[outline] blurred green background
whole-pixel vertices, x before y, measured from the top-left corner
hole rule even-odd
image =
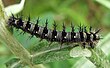
[[[28,18],[26,17],[30,15],[31,17],[31,21],[34,23],[39,16],[40,18],[40,25],[43,26],[45,25],[45,20],[48,19],[49,21],[48,28],[53,29],[52,25],[54,21],[55,20],[58,25],[57,29],[60,30],[62,30],[62,23],[65,22],[66,26],[66,31],[71,31],[71,30],[70,26],[72,21],[74,24],[74,25],[78,26],[80,23],[85,26],[90,26],[90,25],[94,28],[92,29],[97,29],[101,28],[101,32],[100,33],[103,37],[106,36],[107,32],[108,34],[110,30],[110,9],[102,5],[94,0],[26,0],[26,2],[23,10],[20,14],[22,13],[24,18]],[[46,68],[70,68],[76,63],[79,58],[75,58],[71,59],[60,61],[51,62],[43,65],[46,66]],[[3,43],[0,42],[0,68],[6,67],[4,65],[4,63],[7,61],[13,57],[14,57],[13,55],[8,49],[5,45],[7,44]],[[29,36],[27,33],[25,36],[23,35],[18,36],[19,32],[14,31],[14,36],[20,41],[23,46],[29,50],[29,49],[34,42],[36,42],[36,38],[34,36],[30,42],[28,39],[28,44],[26,40]],[[13,4],[18,3],[21,1],[19,0],[3,0],[3,1],[6,7],[7,6]]]

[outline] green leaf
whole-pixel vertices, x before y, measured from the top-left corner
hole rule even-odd
[[[73,45],[67,45],[65,44],[61,46],[61,45],[57,43],[53,43],[50,47],[48,43],[48,42],[45,41],[45,42],[40,43],[36,45],[36,46],[31,49],[31,53],[33,53],[32,57],[34,57],[32,59],[33,63],[37,64],[38,63],[43,63],[52,62],[58,60],[56,61],[61,60],[69,59],[70,58],[69,53],[70,49],[74,48],[71,46]]]
[[[90,61],[84,57],[83,57],[78,61],[77,61],[75,65],[72,66],[72,68],[96,68],[96,66]]]
[[[101,39],[99,44],[98,42],[98,48],[101,48],[102,50],[106,55],[107,57],[110,53],[109,48],[110,50],[110,44],[109,46],[110,42],[110,33],[108,33],[102,40]]]
[[[108,0],[94,0],[106,7],[110,9],[110,1]]]

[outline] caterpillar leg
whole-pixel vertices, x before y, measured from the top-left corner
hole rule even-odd
[[[53,42],[50,42],[48,46],[49,48]]]
[[[60,46],[60,51],[62,47],[62,43]]]
[[[89,45],[93,50],[94,47],[93,42],[90,42]]]
[[[85,48],[86,48],[86,43],[82,43],[82,47]]]
[[[31,40],[33,36],[34,35],[30,36],[29,36],[27,40]]]
[[[21,35],[23,32],[21,32],[17,34],[17,36]]]

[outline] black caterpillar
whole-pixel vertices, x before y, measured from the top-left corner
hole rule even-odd
[[[23,21],[22,18],[23,17],[16,17],[12,14],[13,15],[9,18],[8,23],[8,25],[12,27],[16,27],[18,29],[24,30],[23,31],[28,33],[32,35],[33,38],[34,34],[37,38],[38,37],[42,39],[45,39],[51,42],[58,42],[62,44],[65,43],[81,43],[84,48],[85,48],[86,44],[87,45],[92,48],[94,48],[94,43],[99,40],[100,40],[100,36],[96,33],[99,33],[100,29],[96,30],[98,31],[93,32],[91,31],[92,27],[89,28],[89,30],[88,32],[86,27],[79,26],[79,31],[77,32],[75,32],[73,24],[71,24],[71,30],[72,28],[71,32],[66,32],[65,30],[65,26],[63,23],[63,30],[61,31],[57,31],[56,28],[57,26],[55,22],[54,21],[53,27],[54,25],[54,29],[52,30],[47,28],[48,21],[46,20],[45,26],[43,27],[38,25],[39,21],[39,17],[37,20],[36,24],[31,23],[30,21],[30,17],[29,16],[27,21]]]

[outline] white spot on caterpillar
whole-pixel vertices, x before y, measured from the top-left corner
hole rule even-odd
[[[76,36],[73,37],[76,38]]]
[[[91,37],[91,41],[93,41],[93,34],[91,34],[90,39]]]
[[[56,39],[56,36],[55,37]]]
[[[47,34],[44,35],[47,36]]]
[[[66,35],[64,38],[66,39]]]
[[[15,20],[15,24],[17,24],[18,20]]]

